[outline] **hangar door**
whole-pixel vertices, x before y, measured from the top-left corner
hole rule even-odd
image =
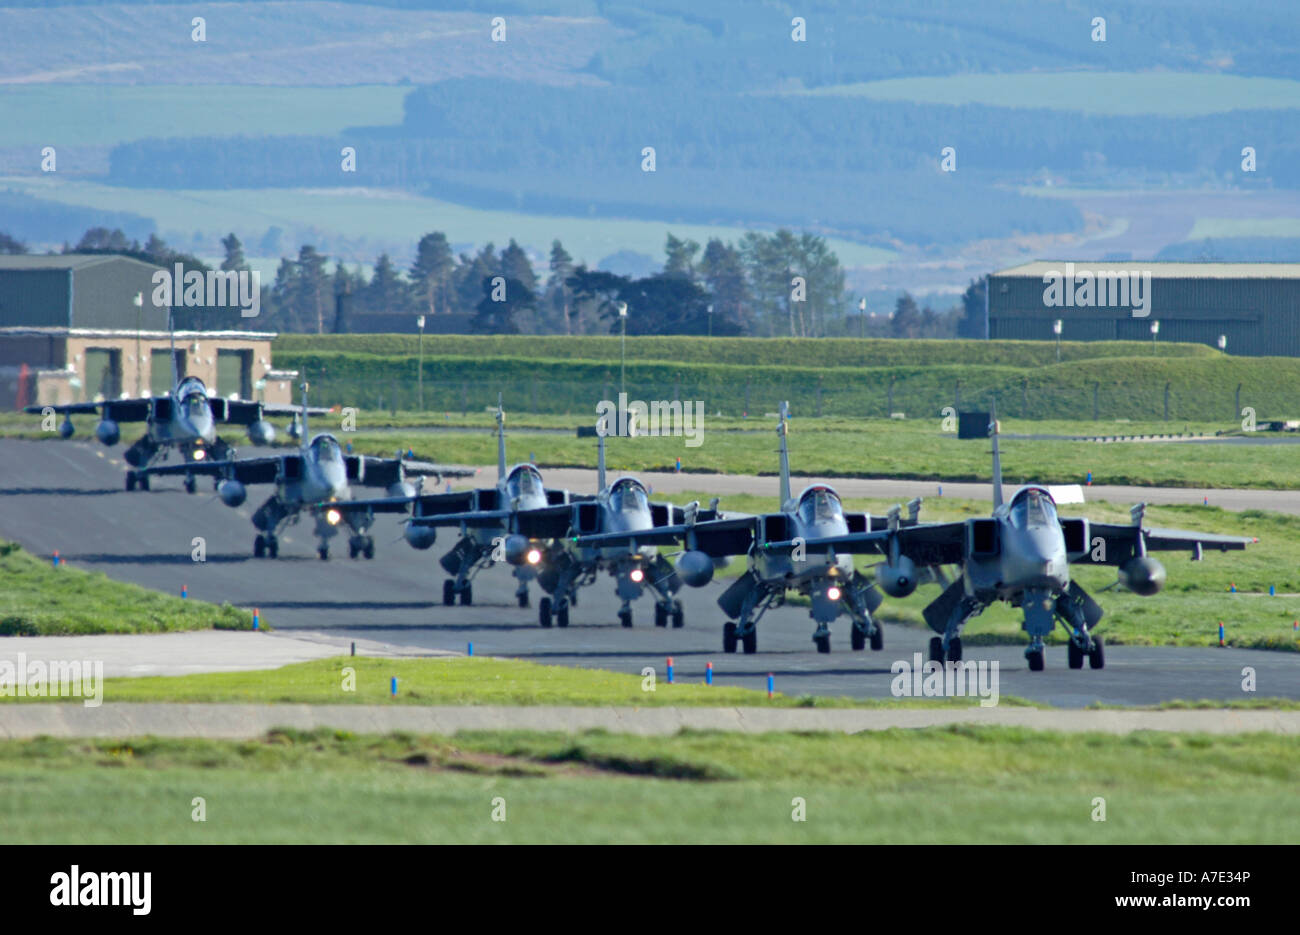
[[[169,349],[152,349],[150,360],[150,385],[151,395],[160,396],[168,395],[174,388],[173,375]],[[177,361],[176,374],[180,377],[185,376],[185,351],[179,349],[175,352]]]
[[[217,394],[224,398],[229,398],[233,395],[238,398],[247,400],[252,398],[251,376],[252,364],[252,350],[223,350],[219,349],[217,353]]]
[[[88,348],[85,352],[85,383],[83,389],[87,400],[120,398],[122,389],[121,351],[116,349],[96,348]]]

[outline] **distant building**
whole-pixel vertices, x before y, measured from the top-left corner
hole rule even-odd
[[[243,329],[238,307],[164,308],[152,305],[153,276],[161,267],[132,258],[112,255],[67,254],[54,256],[0,256],[0,408],[11,409],[32,404],[53,404],[161,394],[172,388],[172,366],[168,314],[174,313],[177,373],[200,377],[215,395],[280,403],[292,401],[296,371],[276,371],[271,364],[271,343],[275,333]]]
[[[1249,356],[1300,356],[1300,263],[1213,263],[1117,261],[1088,262],[1059,260],[1033,262],[989,274],[987,333],[991,339],[1055,341],[1054,322],[1060,320],[1062,341],[1152,340],[1152,322],[1158,322],[1158,341],[1201,343],[1217,347],[1222,336],[1228,353]]]

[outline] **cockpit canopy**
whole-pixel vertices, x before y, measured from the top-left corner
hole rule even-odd
[[[182,412],[191,417],[200,415],[207,410],[207,397],[206,388],[202,381],[195,377],[188,377],[181,381],[176,390],[176,397],[179,402]]]
[[[335,462],[341,462],[342,458],[341,448],[336,438],[328,434],[322,434],[314,437],[309,445],[318,463]]]
[[[631,478],[624,478],[615,482],[610,493],[610,506],[612,510],[625,513],[634,512],[642,512],[648,509],[648,502],[645,488],[637,481]]]
[[[529,464],[516,466],[508,477],[506,485],[509,497],[516,500],[525,497],[537,496],[544,492],[541,475],[536,468]]]
[[[1013,526],[1020,529],[1029,529],[1060,525],[1053,499],[1046,489],[1035,487],[1029,487],[1018,492],[1012,500],[1008,513],[1008,518]]]
[[[807,524],[822,523],[842,517],[842,506],[838,495],[829,487],[821,485],[808,488],[801,494],[797,511],[801,521]]]

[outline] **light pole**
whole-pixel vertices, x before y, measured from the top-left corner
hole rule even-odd
[[[142,396],[141,387],[142,360],[141,355],[141,338],[142,318],[143,296],[141,292],[137,292],[132,301],[137,310],[137,331],[135,361],[136,367],[136,383],[135,394],[138,399]]]
[[[416,318],[419,331],[418,346],[418,405],[421,412],[424,412],[423,391],[423,357],[422,353],[423,335],[426,320],[424,315],[420,315]]]
[[[1058,319],[1053,322],[1053,332],[1055,336],[1056,344],[1056,362],[1060,363],[1060,342],[1063,329],[1063,321]]]
[[[1159,331],[1159,321],[1157,320],[1151,323],[1150,329],[1152,337],[1153,347],[1153,357],[1156,353],[1156,342]]]
[[[625,394],[625,358],[626,326],[628,309],[626,302],[617,302],[617,309],[621,324],[621,355],[620,378],[620,393]]]
[[[1225,335],[1222,334],[1218,336],[1217,345],[1220,351],[1226,352],[1227,339]]]
[[[860,337],[865,338],[865,324],[867,304],[865,297],[861,297],[858,304],[860,315]]]
[[[714,307],[712,303],[707,306],[708,324],[708,336],[712,337],[712,320]]]

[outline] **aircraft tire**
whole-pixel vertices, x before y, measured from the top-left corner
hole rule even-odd
[[[149,476],[146,474],[139,474],[138,479],[139,489],[146,492],[150,490]]]
[[[737,637],[736,633],[737,627],[736,623],[728,621],[724,624],[723,633],[723,647],[724,653],[735,653],[737,648]]]
[[[620,611],[618,617],[623,628],[631,628],[633,625],[633,615],[631,609],[629,609]]]
[[[1028,666],[1031,671],[1043,671],[1045,663],[1044,658],[1044,651],[1040,649],[1027,653]]]
[[[550,628],[552,625],[552,599],[549,597],[543,597],[539,602],[539,623],[542,628]]]
[[[681,629],[684,625],[684,609],[680,600],[675,600],[671,616],[671,624],[673,629]]]
[[[942,638],[936,636],[931,638],[929,644],[929,661],[936,662],[943,662],[944,656]]]
[[[132,492],[136,489],[137,483],[135,472],[129,470],[126,472],[125,487],[128,492]]]
[[[317,549],[320,560],[324,561],[328,560],[329,556],[329,550],[328,546],[322,546]]]
[[[266,542],[263,536],[260,534],[255,537],[253,551],[254,557],[260,559],[266,556]]]
[[[449,579],[444,581],[443,592],[443,602],[444,606],[452,606],[455,602],[455,588],[454,581]]]
[[[831,651],[829,636],[823,636],[821,637],[814,637],[814,641],[818,653],[827,654]]]
[[[517,595],[517,600],[519,608],[527,608],[529,605],[529,596],[527,592],[524,592]]]
[[[870,637],[870,646],[873,651],[879,651],[883,649],[883,630],[880,624],[876,622],[875,628]]]
[[[668,620],[668,615],[666,609],[660,604],[656,603],[654,611],[654,625],[661,628],[667,626]]]
[[[852,650],[857,651],[863,650],[866,645],[866,635],[855,625],[851,625],[850,633],[851,639],[851,646]]]
[[[569,624],[569,605],[562,601],[559,604],[556,610],[556,622],[559,627],[563,628],[567,628]]]
[[[750,632],[741,638],[743,652],[748,655],[756,654],[757,650],[757,634],[756,629],[751,629]]]
[[[952,662],[960,662],[962,658],[962,645],[960,637],[954,637],[949,644],[947,659]]]
[[[1092,669],[1103,669],[1105,664],[1104,659],[1104,650],[1102,641],[1100,637],[1093,637],[1094,647],[1093,652],[1089,654],[1089,664]]]
[[[269,536],[267,539],[267,553],[270,558],[274,559],[278,557],[278,540],[273,536]]]
[[[1067,646],[1068,668],[1074,670],[1081,669],[1083,665],[1084,652],[1072,639]]]
[[[463,606],[468,606],[472,605],[472,585],[467,583],[460,593],[460,604]]]
[[[195,494],[197,487],[196,480],[193,475],[187,475],[184,482],[184,489],[189,494]]]

